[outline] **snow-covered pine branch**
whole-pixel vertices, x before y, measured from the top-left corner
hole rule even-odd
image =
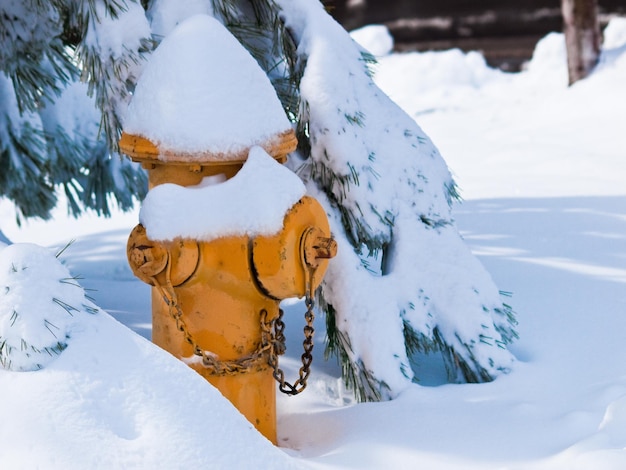
[[[454,182],[436,147],[413,120],[384,94],[373,82],[369,66],[370,58],[325,11],[319,2],[308,0],[277,0],[287,27],[296,41],[302,73],[300,88],[301,99],[300,126],[306,128],[311,150],[298,172],[307,182],[309,191],[324,203],[332,218],[333,229],[339,245],[339,256],[330,266],[320,295],[329,319],[329,348],[342,359],[344,377],[363,400],[372,400],[393,397],[413,381],[419,381],[411,368],[416,354],[441,350],[452,380],[487,381],[511,367],[514,358],[505,346],[515,337],[515,320],[509,307],[502,303],[499,293],[489,275],[468,249],[455,228],[450,209],[452,202],[457,196]]]
[[[66,349],[70,340],[72,331],[76,328],[84,328],[85,315],[94,314],[100,310],[87,299],[76,277],[72,276],[54,253],[47,249],[33,244],[15,244],[6,246],[0,242],[0,283],[2,287],[0,294],[0,368],[16,371],[29,371],[42,369]]]
[[[49,217],[51,209],[56,205],[59,188],[65,193],[69,211],[76,215],[86,207],[105,215],[110,213],[112,198],[122,210],[132,207],[134,200],[145,193],[145,176],[133,165],[114,153],[120,129],[121,112],[125,109],[142,51],[150,46],[150,32],[142,6],[132,0],[90,0],[83,2],[72,0],[58,0],[47,2],[36,0],[10,1],[0,3],[0,93],[3,98],[0,105],[0,196],[6,196],[16,204],[18,221],[25,217]],[[94,91],[101,113],[86,93]],[[79,66],[83,69],[82,78],[88,82],[88,86],[79,83]],[[100,121],[109,144],[101,138]]]
[[[82,80],[89,84],[89,94],[95,93],[97,106],[102,112],[102,126],[110,148],[115,149],[121,133],[123,113],[130,100],[129,86],[133,86],[141,69],[143,59],[142,54],[150,51],[153,47],[149,25],[142,6],[135,0],[89,0],[80,4],[74,17],[77,22],[76,26],[82,33],[82,38],[77,49],[77,55],[82,71]]]

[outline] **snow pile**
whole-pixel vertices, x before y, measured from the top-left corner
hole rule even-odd
[[[622,48],[626,47],[626,17],[616,17],[611,20],[603,32],[603,49],[608,50]]]
[[[16,244],[0,249],[0,341],[3,365],[7,366],[6,357],[11,359],[10,370],[0,368],[0,387],[2,394],[0,405],[0,451],[4,468],[84,469],[89,468],[257,468],[260,461],[264,468],[279,469],[297,468],[297,464],[260,435],[246,419],[211,385],[181,362],[135,334],[103,312],[80,304],[85,303],[83,289],[48,249],[29,244]],[[63,352],[57,355],[49,345],[63,342]],[[14,372],[38,368],[42,369],[31,372]]]
[[[488,67],[483,56],[477,52],[464,53],[457,48],[444,51],[416,53],[402,53],[380,58],[374,79],[385,92],[404,109],[415,117],[430,113],[436,110],[453,110],[462,103],[466,103],[469,98],[474,98],[477,106],[481,106],[480,100],[483,96],[483,88],[485,84],[497,82],[507,78],[505,73]]]
[[[526,66],[527,76],[538,83],[542,83],[542,86],[553,86],[560,87],[567,86],[568,82],[568,77],[566,53],[566,47],[564,35],[560,33],[550,33],[539,41],[534,50],[532,58]]]
[[[604,31],[604,36],[603,49],[596,75],[604,74],[606,69],[606,74],[617,75],[617,79],[626,73],[626,17],[622,18],[614,18],[607,26]]]
[[[150,190],[142,205],[139,218],[149,237],[154,240],[171,240],[177,237],[208,241],[220,237],[238,235],[273,235],[282,229],[285,214],[305,193],[304,183],[292,171],[280,164],[259,147],[253,147],[241,170],[232,178],[223,182],[217,177],[209,177],[204,179],[202,184],[196,187],[183,187],[173,184],[161,184]],[[190,218],[189,213],[200,215]]]
[[[128,134],[141,135],[154,143],[162,150],[220,153],[223,158],[255,145],[259,145],[292,128],[268,78],[252,57],[218,21],[208,15],[196,15],[179,24],[161,43],[151,57],[138,83],[124,122],[124,129]]]
[[[378,57],[388,55],[392,52],[394,45],[394,40],[387,27],[383,25],[368,25],[350,32],[350,36],[360,45],[373,55]]]
[[[377,84],[418,121],[445,157],[465,198],[528,196],[532,197],[589,194],[605,195],[622,194],[623,183],[626,179],[626,161],[622,157],[626,139],[621,118],[614,118],[620,103],[626,102],[626,89],[623,85],[626,69],[623,34],[625,18],[615,18],[605,29],[606,42],[596,69],[589,78],[568,87],[563,34],[552,33],[539,41],[534,54],[525,71],[513,74],[490,69],[480,60],[469,59],[474,54],[446,51],[438,52],[397,54],[381,58],[375,79]],[[580,123],[593,123],[601,130],[601,135],[586,131]],[[553,156],[569,153],[570,157],[566,165]],[[441,77],[437,80],[430,80],[432,75]],[[450,59],[455,56],[456,66]],[[606,89],[611,93],[597,92]]]
[[[0,285],[3,290],[0,294],[0,363],[4,369],[18,371],[38,370],[44,367],[65,349],[73,331],[86,321],[84,316],[98,312],[85,297],[84,291],[77,281],[49,250],[32,244],[16,244],[0,249]]]

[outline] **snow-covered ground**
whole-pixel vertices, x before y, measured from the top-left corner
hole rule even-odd
[[[380,57],[377,83],[414,117],[439,148],[458,181],[465,201],[455,208],[456,221],[465,238],[502,290],[512,292],[510,302],[518,314],[520,339],[511,347],[518,360],[511,373],[487,384],[444,385],[435,357],[423,365],[423,381],[391,402],[356,404],[342,386],[337,365],[324,363],[318,343],[310,386],[300,397],[278,397],[279,449],[262,439],[205,381],[104,314],[85,314],[68,348],[42,371],[29,372],[0,371],[0,460],[3,468],[276,468],[573,469],[626,469],[626,137],[626,18],[609,24],[601,63],[590,78],[567,89],[562,35],[552,35],[542,40],[526,72],[509,75],[486,67],[480,55],[454,52],[396,54]],[[2,203],[0,210],[3,231],[13,242],[31,242],[58,248],[75,238],[76,242],[60,256],[101,308],[146,339],[150,336],[149,288],[132,276],[125,259],[126,238],[137,221],[137,212],[101,219],[91,216],[71,221],[59,210],[54,220],[14,226],[10,205]],[[303,305],[299,301],[287,306],[288,354],[282,361],[290,377],[297,369]],[[41,294],[46,287],[32,283],[32,294]]]

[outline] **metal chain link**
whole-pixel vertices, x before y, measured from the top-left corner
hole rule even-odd
[[[283,312],[281,308],[279,311],[279,317],[268,325],[266,322],[261,322],[262,328],[263,344],[268,343],[272,344],[269,355],[268,362],[273,370],[273,376],[279,385],[279,390],[283,393],[290,395],[296,395],[302,392],[306,388],[308,378],[310,374],[310,367],[313,359],[312,352],[314,346],[313,341],[314,332],[313,323],[314,319],[313,306],[313,302],[308,295],[304,303],[308,306],[305,315],[305,319],[307,323],[304,329],[305,338],[303,342],[303,346],[304,352],[301,357],[302,366],[299,370],[299,378],[292,384],[286,381],[283,370],[278,367],[278,356],[284,352],[284,336],[283,332],[285,325],[282,320]],[[267,315],[267,311],[262,310],[262,318]],[[269,339],[273,336],[273,340]]]
[[[303,342],[303,346],[304,352],[301,357],[302,366],[299,370],[299,378],[292,384],[286,382],[283,371],[278,366],[278,354],[275,346],[270,349],[269,363],[273,370],[273,375],[279,386],[279,390],[283,393],[290,395],[296,395],[302,392],[306,388],[308,378],[310,374],[310,367],[313,359],[312,352],[314,346],[313,341],[314,332],[313,323],[315,316],[313,311],[314,305],[314,296],[313,277],[315,268],[307,265],[306,287],[305,304],[307,308],[304,316],[306,321],[306,325],[303,330],[305,338]],[[284,346],[284,323],[282,319],[283,312],[280,309],[279,316],[274,322],[274,336],[275,340]],[[268,334],[264,330],[261,334]]]
[[[220,360],[215,354],[200,347],[193,338],[183,318],[183,314],[182,310],[178,304],[176,295],[173,289],[166,289],[153,279],[154,284],[161,294],[164,301],[168,306],[170,314],[175,322],[177,330],[182,333],[186,342],[192,346],[193,354],[201,358],[203,367],[206,368],[211,375],[235,375],[253,370],[261,370],[267,363],[265,356],[267,352],[271,349],[271,344],[260,344],[258,348],[250,354],[236,360]]]
[[[303,330],[305,338],[303,342],[304,352],[301,357],[302,366],[299,370],[299,378],[292,384],[286,382],[283,371],[278,367],[278,356],[284,354],[285,350],[284,322],[282,321],[283,311],[279,308],[279,317],[271,321],[267,320],[267,310],[262,309],[260,313],[260,324],[262,341],[254,352],[236,360],[224,361],[217,358],[215,354],[205,350],[198,345],[191,335],[183,318],[183,311],[179,305],[175,291],[170,280],[170,267],[168,262],[166,274],[166,287],[162,286],[155,277],[151,277],[152,283],[159,291],[176,325],[177,330],[182,333],[186,342],[192,346],[194,355],[201,357],[203,366],[208,370],[211,375],[234,375],[250,371],[254,369],[262,369],[267,363],[273,370],[273,376],[279,384],[279,390],[283,393],[290,395],[296,395],[303,391],[306,387],[312,361],[313,339],[314,333],[313,322],[315,317],[313,310],[314,306],[312,281],[314,268],[307,270],[308,275],[306,281],[307,291],[305,299],[306,311],[304,316],[307,323]]]

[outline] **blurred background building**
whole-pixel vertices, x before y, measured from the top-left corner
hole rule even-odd
[[[533,49],[539,39],[552,31],[562,32],[561,0],[451,0],[325,0],[324,3],[329,11],[348,31],[370,24],[383,24],[388,27],[395,41],[395,50],[437,50],[457,47],[466,50],[481,50],[490,65],[512,71],[519,70],[520,66],[531,57]],[[598,0],[600,22],[603,27],[612,15],[626,15],[626,0]]]

